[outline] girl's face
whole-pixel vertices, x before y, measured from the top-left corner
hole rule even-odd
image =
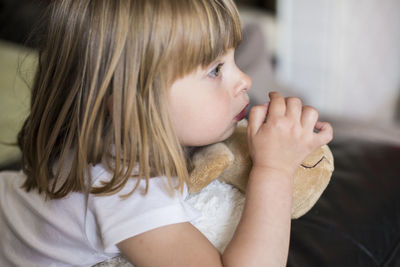
[[[169,94],[169,110],[173,125],[180,141],[183,146],[202,146],[224,140],[232,134],[237,124],[237,122],[244,118],[249,101],[247,91],[251,85],[251,79],[236,66],[234,59],[234,49],[230,49],[227,53],[216,59],[210,66],[205,69],[199,67],[196,71],[177,80],[172,84]]]

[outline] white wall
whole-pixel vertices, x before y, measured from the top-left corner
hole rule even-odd
[[[400,0],[278,0],[278,76],[281,81],[299,94],[304,96],[307,103],[317,107],[323,114],[375,122],[390,122],[394,117],[395,110],[400,94]]]

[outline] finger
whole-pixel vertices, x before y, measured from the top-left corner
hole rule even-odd
[[[329,143],[333,138],[333,129],[331,125],[327,122],[322,122],[318,121],[315,125],[315,129],[319,130],[318,131],[317,133],[314,133],[320,144],[320,146]]]
[[[299,121],[302,113],[302,102],[299,98],[289,97],[290,98],[286,98],[286,116]]]
[[[281,94],[277,92],[270,92],[269,94],[270,102],[269,107],[269,111],[268,111],[270,116],[283,116],[285,113],[286,109],[286,105],[285,100]]]
[[[250,111],[249,115],[248,128],[249,134],[251,135],[255,134],[264,122],[267,114],[268,112],[268,104],[264,104],[264,105],[253,106]]]
[[[318,111],[314,108],[310,106],[304,106],[302,109],[301,119],[301,123],[304,128],[309,130],[313,131],[318,120]]]

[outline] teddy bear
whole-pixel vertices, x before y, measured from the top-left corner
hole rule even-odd
[[[244,119],[243,123],[239,124],[232,136],[224,141],[196,149],[192,153],[191,160],[192,170],[190,173],[190,179],[191,183],[188,186],[190,194],[198,192],[214,180],[218,180],[232,185],[244,193],[246,189],[248,179],[252,164],[249,152],[247,138],[247,123]],[[292,208],[291,215],[292,219],[299,218],[310,210],[317,201],[329,183],[334,167],[334,163],[333,156],[328,146],[324,145],[314,151],[308,156],[305,159],[297,169],[294,176]]]

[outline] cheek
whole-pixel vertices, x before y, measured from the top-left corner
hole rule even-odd
[[[206,128],[210,125],[212,125],[217,122],[221,123],[224,121],[229,120],[232,112],[231,107],[231,102],[229,94],[223,90],[217,91],[219,89],[214,89],[216,90],[203,91],[203,94],[191,95],[190,96],[179,100],[176,106],[176,117],[180,117],[181,120],[194,125],[203,126]],[[195,123],[198,121],[203,123]]]
[[[222,126],[227,123],[232,119],[232,107],[231,100],[229,94],[221,90],[221,91],[212,94],[212,97],[205,98],[201,101],[197,102],[196,106],[193,106],[193,114],[197,119],[201,120],[206,128],[213,126],[218,128],[219,124]]]
[[[201,106],[189,107],[181,118],[178,136],[184,145],[189,145],[193,146],[206,145],[219,141],[226,138],[231,134],[233,125],[233,118],[230,103],[227,99],[222,98],[218,101],[214,102],[205,103]]]
[[[182,144],[188,146],[207,145],[227,137],[231,133],[234,126],[233,119],[235,115],[233,108],[233,101],[227,86],[223,84],[219,84],[201,81],[195,81],[190,83],[182,82],[177,82],[172,88],[170,97],[170,113],[174,126],[177,135]]]

